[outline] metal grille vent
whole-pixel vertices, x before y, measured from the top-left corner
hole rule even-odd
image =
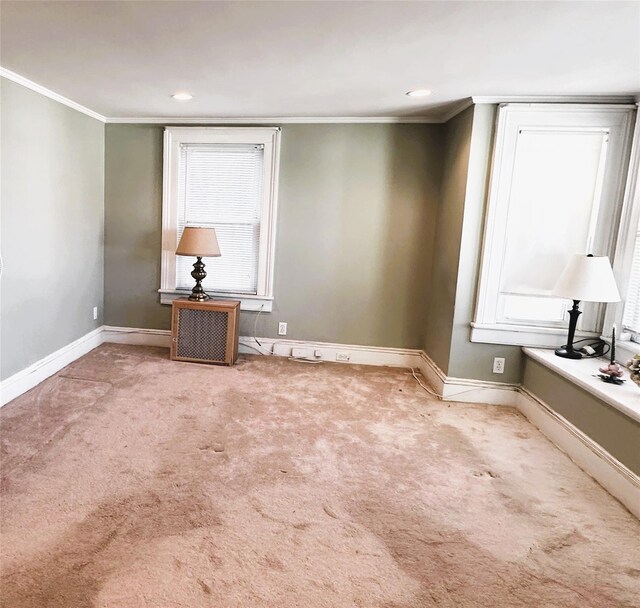
[[[178,323],[178,331],[176,351],[177,356],[187,358],[207,361],[224,362],[226,351],[229,313],[218,311],[181,308],[179,312]]]

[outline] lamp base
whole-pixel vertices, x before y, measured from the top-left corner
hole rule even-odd
[[[188,298],[191,301],[196,301],[201,302],[210,299],[204,290],[201,283],[206,278],[207,274],[204,269],[205,265],[202,261],[202,257],[198,255],[196,263],[193,264],[194,269],[191,273],[191,275],[196,281],[196,283],[192,290],[192,292]]]
[[[579,359],[583,358],[583,354],[573,349],[567,349],[565,345],[555,350],[555,355],[565,358],[572,359]]]
[[[560,357],[579,360],[584,356],[579,352],[573,349],[573,345],[575,332],[577,324],[578,318],[581,313],[579,309],[579,300],[573,300],[573,307],[568,312],[570,319],[568,333],[567,344],[555,350],[555,355]]]
[[[193,292],[188,296],[188,300],[193,301],[201,302],[210,299],[210,295],[209,297],[206,293],[193,293]]]

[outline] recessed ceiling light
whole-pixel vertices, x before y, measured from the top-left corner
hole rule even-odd
[[[174,94],[173,93],[172,98],[173,98],[180,101],[186,101],[191,100],[193,96],[190,93],[186,92],[178,92]]]
[[[425,97],[430,95],[431,91],[427,89],[415,89],[417,90],[408,91],[405,95],[412,97]]]

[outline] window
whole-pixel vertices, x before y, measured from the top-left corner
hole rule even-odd
[[[631,335],[631,339],[636,342],[640,342],[640,231],[636,228],[634,241],[634,245],[632,259],[632,265],[629,280],[623,318],[623,330]]]
[[[605,321],[605,333],[610,336],[610,329],[614,324],[623,330],[616,333],[619,339],[617,343],[618,360],[624,362],[640,351],[640,178],[640,124],[636,121],[635,133],[627,182],[614,263],[614,270],[623,302],[608,305]]]
[[[612,256],[622,203],[633,113],[633,107],[604,105],[506,104],[499,108],[477,304],[471,335],[471,341],[534,346],[556,346],[566,334],[567,323],[565,318],[568,302],[551,295],[555,282],[570,256],[575,253],[591,253]],[[581,336],[598,336],[602,328],[605,305],[585,303],[578,328]]]
[[[279,128],[165,128],[164,151],[163,234],[160,300],[165,303],[190,292],[194,282],[190,275],[194,259],[174,254],[185,226],[211,226],[215,228],[222,256],[217,258],[203,258],[208,273],[203,285],[207,292],[221,298],[228,297],[242,300],[242,310],[271,310],[273,297],[273,274]]]

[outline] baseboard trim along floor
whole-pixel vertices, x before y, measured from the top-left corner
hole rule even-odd
[[[0,384],[0,406],[4,405],[37,385],[44,380],[103,343],[103,327],[99,327],[43,358],[4,380]]]
[[[640,477],[631,471],[597,443],[536,396],[522,386],[519,391],[517,409],[557,447],[567,454],[576,464],[623,504],[640,520]]]
[[[640,518],[640,478],[627,468],[600,446],[530,392],[518,385],[448,377],[425,352],[417,349],[404,349],[265,338],[239,337],[239,348],[241,353],[291,357],[294,348],[303,350],[305,355],[312,359],[353,364],[403,367],[417,369],[444,401],[456,401],[515,407],[555,445],[564,452],[582,469],[629,509],[636,517]],[[27,391],[72,362],[105,342],[148,346],[169,347],[171,343],[171,331],[165,330],[102,326],[8,378],[0,383],[0,407]]]

